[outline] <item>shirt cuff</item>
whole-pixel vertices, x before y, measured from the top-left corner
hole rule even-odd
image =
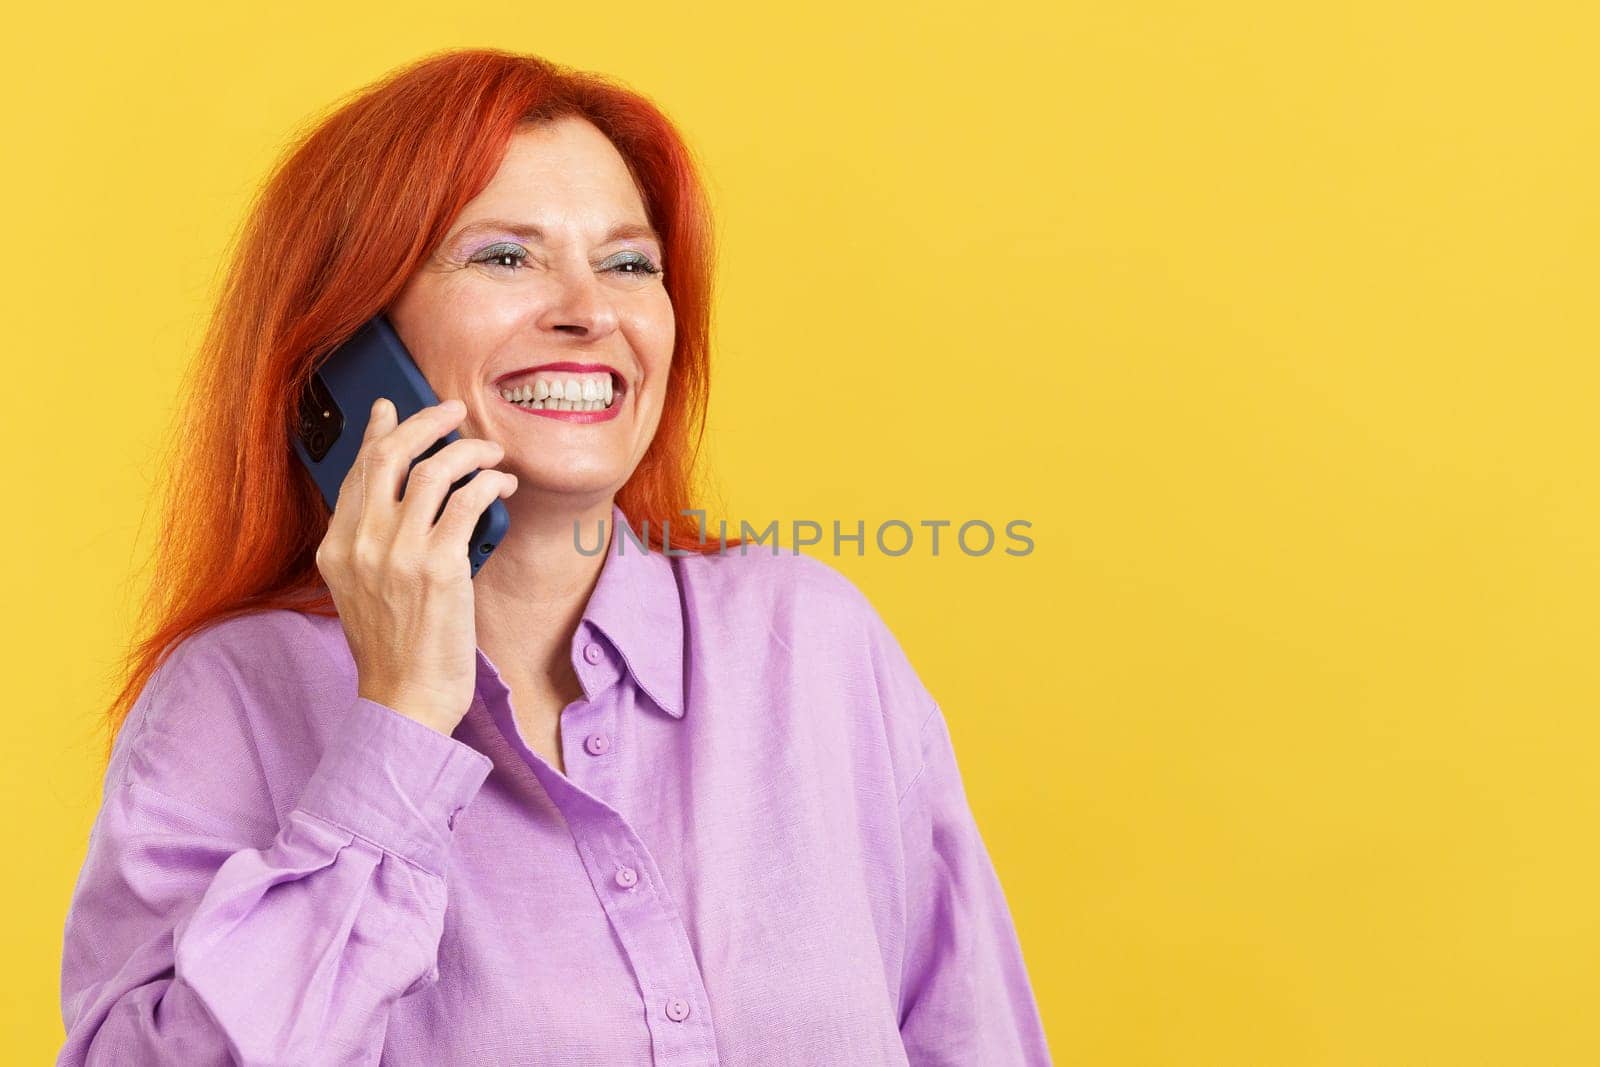
[[[441,877],[446,865],[456,814],[471,801],[494,766],[492,759],[472,747],[370,699],[357,696],[333,734],[297,805],[301,810],[355,834]]]

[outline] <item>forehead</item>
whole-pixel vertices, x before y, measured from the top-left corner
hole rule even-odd
[[[605,135],[589,121],[576,117],[566,117],[548,123],[526,127],[513,135],[498,170],[484,191],[463,211],[463,218],[513,211],[537,223],[542,209],[549,207],[565,212],[604,209],[608,221],[644,221],[644,203],[625,160]]]

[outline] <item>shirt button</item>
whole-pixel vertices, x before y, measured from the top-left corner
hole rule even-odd
[[[592,642],[585,645],[583,652],[583,656],[586,661],[591,664],[596,664],[602,659],[602,650],[598,644]]]
[[[608,751],[610,747],[610,742],[608,734],[601,732],[597,732],[588,736],[585,742],[585,748],[591,755],[600,755]]]
[[[690,1011],[688,1002],[680,998],[671,998],[666,1002],[665,1011],[668,1018],[674,1021],[681,1021],[689,1015]]]
[[[618,886],[625,888],[632,888],[637,882],[637,875],[634,869],[628,866],[620,866],[615,875],[615,881]]]

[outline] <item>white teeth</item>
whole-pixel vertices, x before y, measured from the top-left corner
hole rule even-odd
[[[579,376],[555,376],[537,375],[532,380],[512,389],[501,389],[501,396],[508,401],[536,409],[551,410],[596,411],[610,407],[617,394],[610,373],[598,373]]]

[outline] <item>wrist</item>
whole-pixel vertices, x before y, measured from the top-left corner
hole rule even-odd
[[[385,707],[395,713],[414,720],[446,736],[451,735],[463,716],[441,714],[433,703],[420,701],[401,694],[388,692],[376,687],[369,689],[364,687],[358,690],[358,696]]]

